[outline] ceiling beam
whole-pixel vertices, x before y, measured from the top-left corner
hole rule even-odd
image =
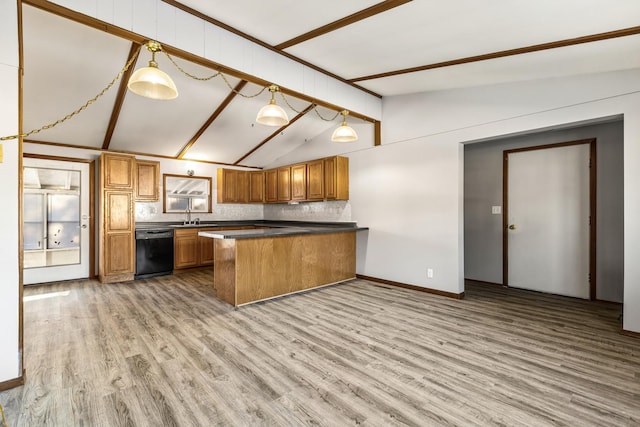
[[[24,139],[23,142],[27,143],[58,147],[91,150],[101,152],[119,153],[136,156],[141,156],[159,158],[163,159],[176,160],[175,156],[171,156],[149,153],[121,150],[106,150],[99,148],[85,146],[73,144],[51,142],[28,139]],[[261,167],[242,165],[237,165],[229,163],[211,161],[195,159],[189,159],[189,161],[215,165],[230,166],[240,166],[259,170],[263,169]]]
[[[315,29],[274,46],[275,49],[282,50],[328,33],[384,12],[409,2],[413,0],[387,0],[377,4]]]
[[[312,69],[342,82],[381,99],[381,95],[354,83],[344,78],[330,72],[295,56],[283,51],[233,27],[215,19],[177,1],[173,0],[161,0],[172,6],[228,31],[259,45],[271,51],[275,52]]]
[[[287,125],[283,126],[277,130],[268,137],[261,142],[248,152],[235,162],[233,164],[234,166],[238,166],[240,162],[248,157],[261,147],[280,134],[288,127],[290,126],[305,115],[315,107],[314,103],[309,105],[302,112],[298,113],[295,117],[291,119]]]
[[[130,50],[126,61],[132,60],[131,65],[123,74],[121,77],[120,83],[112,111],[108,126],[106,131],[104,140],[102,145],[102,149],[108,149],[117,123],[119,116],[127,91],[127,85],[131,75],[133,73],[135,66],[135,60],[131,59],[139,54],[140,43],[132,42]]]
[[[73,10],[45,0],[22,0],[23,3],[88,26],[139,44],[147,43],[148,39],[134,32],[115,26]],[[162,44],[163,50],[171,55],[202,66],[264,87],[277,82],[271,82],[231,68],[186,51],[171,46],[166,44]],[[319,105],[334,111],[343,111],[344,107],[313,98],[305,94],[278,85],[282,93]],[[350,110],[350,115],[371,123],[375,123],[377,119]],[[357,87],[365,92],[370,93],[367,89]],[[286,53],[278,51],[287,57]],[[380,98],[380,95],[372,93]]]
[[[505,57],[546,50],[605,40],[610,39],[640,34],[640,26],[637,26],[624,29],[590,35],[518,48],[462,58],[436,63],[409,68],[381,73],[349,79],[350,82],[357,82],[382,78],[439,68]]]
[[[240,90],[247,84],[247,80],[241,80],[232,90],[229,94],[212,114],[194,135],[181,150],[176,157],[178,159],[183,159],[187,152],[195,143],[206,130],[213,122],[226,108],[237,95]]]

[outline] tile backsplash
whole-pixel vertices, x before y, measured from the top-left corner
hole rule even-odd
[[[213,212],[209,214],[195,212],[190,215],[192,219],[198,218],[202,221],[229,220],[258,220],[262,219],[271,220],[320,221],[345,222],[351,221],[351,207],[348,201],[327,201],[323,202],[305,202],[298,204],[220,204],[214,203],[212,208]],[[162,202],[136,202],[135,207],[136,222],[182,222],[186,217],[184,213],[162,213]]]
[[[312,202],[296,204],[268,204],[264,205],[264,220],[286,220],[309,221],[322,221],[345,222],[352,221],[351,216],[351,207],[349,201],[327,201],[323,202]]]
[[[190,215],[192,219],[198,218],[202,221],[229,220],[258,220],[263,219],[263,205],[259,204],[220,204],[214,203],[212,207],[212,213],[200,213],[194,212]],[[186,216],[184,213],[162,213],[162,202],[136,202],[135,207],[135,211],[136,222],[177,222],[185,220]]]

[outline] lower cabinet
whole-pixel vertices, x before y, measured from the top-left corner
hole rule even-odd
[[[176,229],[174,232],[174,271],[177,272],[193,268],[212,266],[214,261],[214,249],[213,239],[205,237],[197,236],[200,231],[219,231],[233,229],[252,229],[257,227],[251,226],[238,226],[236,227],[210,227],[196,228]]]
[[[198,237],[198,229],[180,229],[174,231],[174,270],[177,270],[198,267],[199,246]]]

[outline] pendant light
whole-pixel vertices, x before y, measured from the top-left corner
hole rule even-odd
[[[284,109],[277,105],[275,99],[275,92],[279,91],[279,87],[275,85],[270,85],[269,90],[271,93],[271,99],[269,103],[260,109],[256,118],[257,123],[270,126],[284,126],[289,124],[289,119]]]
[[[134,72],[129,80],[127,87],[133,92],[138,95],[149,98],[159,100],[168,100],[175,99],[178,95],[177,89],[171,78],[164,72],[159,69],[155,59],[155,53],[162,50],[161,45],[155,41],[149,41],[146,46],[151,53],[152,57],[147,67],[140,68]]]
[[[340,113],[343,115],[343,123],[332,133],[331,141],[336,142],[352,142],[357,140],[358,138],[357,134],[354,129],[347,125],[346,118],[349,113],[349,110],[344,110]]]

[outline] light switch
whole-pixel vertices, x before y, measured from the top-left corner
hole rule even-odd
[[[492,206],[492,214],[501,214],[501,206]]]

